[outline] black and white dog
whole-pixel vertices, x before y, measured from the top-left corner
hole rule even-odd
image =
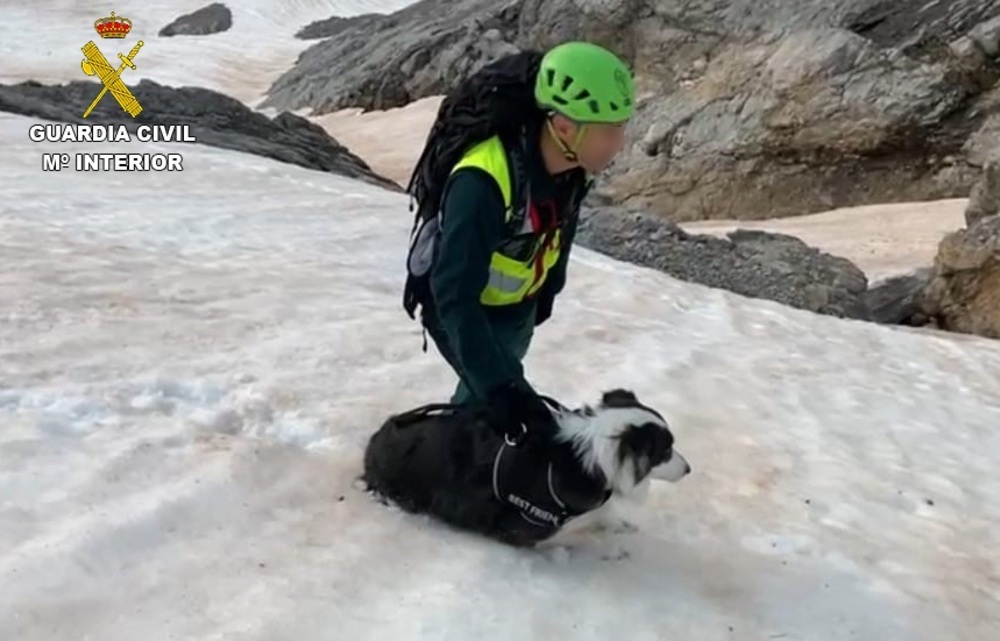
[[[570,410],[551,402],[560,433],[553,439],[531,438],[514,445],[489,427],[482,412],[449,406],[428,406],[390,417],[370,439],[365,452],[363,478],[369,490],[411,512],[428,514],[456,527],[473,531],[514,546],[531,546],[554,535],[571,519],[598,510],[613,496],[629,496],[657,469],[656,477],[675,482],[690,473],[690,466],[673,447],[673,436],[662,415],[639,402],[633,393],[624,389],[606,392],[597,406]]]

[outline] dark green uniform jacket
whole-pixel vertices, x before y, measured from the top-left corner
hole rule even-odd
[[[535,325],[547,319],[555,298],[564,287],[567,265],[578,222],[578,204],[586,187],[583,169],[575,169],[553,177],[547,173],[538,148],[537,129],[530,129],[524,166],[531,188],[532,202],[538,204],[537,210],[548,212],[552,224],[562,225],[563,246],[557,263],[552,267],[542,288],[533,299],[509,306],[483,306],[479,298],[487,282],[492,254],[507,237],[502,195],[493,178],[477,168],[461,168],[452,175],[446,187],[442,207],[442,235],[431,277],[434,306],[425,312],[424,324],[439,350],[459,375],[460,383],[452,402],[463,403],[475,398],[485,399],[494,388],[512,383],[528,389],[521,362],[527,351]]]

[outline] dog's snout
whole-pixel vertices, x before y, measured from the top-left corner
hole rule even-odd
[[[691,473],[692,469],[689,462],[681,455],[675,451],[672,455],[678,459],[678,464],[681,465],[682,470],[681,475],[682,477],[687,475]]]
[[[676,482],[680,480],[691,472],[691,467],[685,458],[678,451],[673,450],[671,457],[663,464],[654,469],[654,476],[670,482]]]

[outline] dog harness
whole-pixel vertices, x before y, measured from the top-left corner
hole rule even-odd
[[[551,535],[572,519],[594,510],[604,504],[612,496],[603,477],[596,478],[583,471],[570,443],[555,443],[525,434],[515,441],[507,437],[500,443],[492,465],[492,485],[494,496],[501,503],[514,507],[525,524],[537,531],[537,538],[541,540]],[[429,404],[399,415],[395,418],[400,427],[405,427],[433,414],[443,414],[461,411],[463,407],[450,404]],[[553,399],[541,395],[542,400],[559,411],[570,411]]]
[[[606,502],[612,493],[605,488],[604,478],[596,479],[585,474],[580,468],[580,463],[570,451],[570,444],[556,445],[529,440],[518,446],[512,446],[506,441],[501,443],[494,459],[492,474],[493,493],[497,500],[515,507],[524,521],[548,535],[561,528],[570,520],[598,508]]]
[[[493,463],[492,478],[493,491],[496,499],[517,509],[522,520],[540,530],[543,538],[554,533],[572,519],[599,508],[611,497],[603,477],[596,477],[585,473],[570,443],[557,443],[533,438],[525,431],[519,439],[511,440],[507,435],[499,447]],[[561,412],[571,411],[550,397],[540,395],[541,399],[554,410]]]

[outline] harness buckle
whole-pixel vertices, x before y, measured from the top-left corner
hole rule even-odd
[[[508,446],[516,448],[522,443],[527,435],[527,429],[524,423],[518,423],[522,431],[517,436],[512,438],[509,431],[505,431],[504,436],[504,441]]]

